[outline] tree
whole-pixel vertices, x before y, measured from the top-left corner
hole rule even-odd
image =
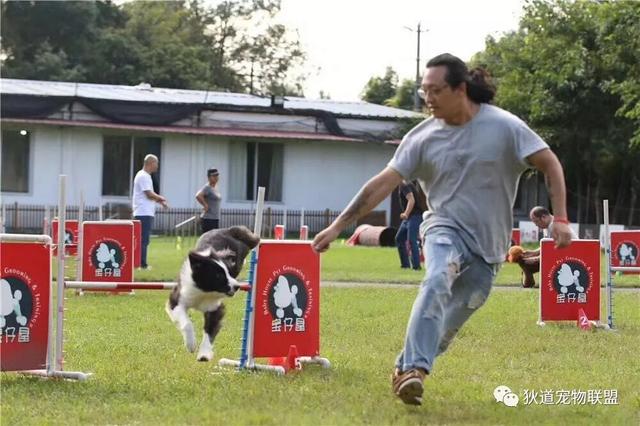
[[[283,26],[266,24],[280,9],[280,0],[229,0],[210,6],[202,0],[152,2],[131,1],[118,6],[108,1],[88,2],[2,2],[2,52],[6,57],[2,70],[3,77],[135,85],[143,81],[152,85],[178,88],[247,91],[263,94],[274,92],[286,94],[301,94],[302,75],[295,70],[304,62],[304,54],[296,37]]]
[[[362,92],[361,99],[371,103],[383,105],[388,100],[395,95],[398,82],[398,77],[396,72],[391,67],[387,67],[384,76],[376,76],[369,79]]]
[[[54,1],[34,2],[6,2],[2,3],[2,54],[7,57],[3,62],[2,73],[3,77],[55,80],[68,80],[85,81],[87,71],[94,56],[94,46],[104,28],[121,24],[123,16],[117,7],[107,2],[58,2]]]
[[[415,85],[415,81],[408,79],[403,79],[400,85],[396,87],[396,92],[393,97],[387,100],[385,104],[394,107],[409,110],[413,110],[415,101],[416,91]]]
[[[485,50],[473,58],[474,65],[485,65],[496,78],[498,85],[496,103],[522,117],[552,145],[564,164],[571,205],[575,207],[578,220],[584,222],[600,222],[601,200],[608,197],[614,207],[611,220],[633,222],[638,190],[628,183],[636,181],[640,185],[640,150],[635,141],[640,130],[639,116],[635,113],[640,99],[640,88],[638,84],[639,40],[630,35],[640,35],[640,2],[574,2],[561,0],[549,1],[534,0],[528,3],[518,29],[498,40],[488,37]]]

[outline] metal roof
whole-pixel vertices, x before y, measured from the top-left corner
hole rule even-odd
[[[217,104],[252,107],[269,107],[272,102],[269,98],[248,94],[179,89],[157,88],[143,84],[136,86],[113,85],[84,83],[44,81],[14,79],[0,79],[0,93],[5,94],[40,96],[63,96],[98,99],[186,104]],[[321,99],[317,100],[286,96],[284,105],[284,109],[309,109],[325,111],[341,116],[350,116],[362,118],[384,118],[389,119],[421,117],[420,113],[359,101],[350,102]]]
[[[36,119],[2,118],[0,122],[11,124],[39,124],[69,127],[83,127],[107,129],[128,130],[162,133],[220,136],[243,138],[290,139],[301,140],[330,141],[355,142],[364,142],[363,140],[355,138],[328,134],[305,132],[247,129],[219,128],[205,128],[182,126],[153,126],[90,121],[80,121],[56,119]]]

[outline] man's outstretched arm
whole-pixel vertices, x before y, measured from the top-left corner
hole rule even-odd
[[[556,219],[567,220],[566,197],[566,191],[563,170],[562,166],[555,154],[549,149],[544,149],[533,154],[526,159],[538,170],[544,173],[546,186],[550,197],[555,219],[551,237],[554,239],[556,247],[566,247],[571,243],[572,235],[568,223],[561,223]]]
[[[398,172],[391,168],[387,167],[377,175],[371,178],[361,189],[337,218],[333,222],[331,225],[322,231],[314,238],[313,245],[316,251],[321,252],[326,251],[329,247],[330,243],[335,240],[340,233],[350,224],[368,213],[390,194],[399,185],[403,178]]]

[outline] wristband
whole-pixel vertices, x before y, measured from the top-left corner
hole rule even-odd
[[[554,216],[553,222],[560,223],[568,225],[571,223],[566,219],[562,218],[555,218]]]

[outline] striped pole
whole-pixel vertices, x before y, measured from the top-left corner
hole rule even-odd
[[[253,327],[253,311],[255,304],[255,291],[248,291],[245,306],[245,313],[243,323],[241,353],[239,364],[239,368],[253,367],[253,356],[252,343],[254,330]],[[260,237],[262,228],[262,215],[264,203],[265,187],[259,187],[258,192],[257,203],[254,222],[254,233]],[[257,248],[254,248],[251,255],[249,274],[249,282],[252,286],[255,280],[257,263],[258,261]]]
[[[65,247],[64,243],[65,233],[66,211],[66,175],[59,175],[58,222],[57,249],[57,262],[58,266],[56,287],[57,285],[57,313],[56,317],[57,321],[56,331],[55,354],[55,370],[63,370],[63,342],[64,334],[63,330],[64,324],[64,275],[65,271],[64,262]]]
[[[156,290],[173,289],[178,284],[174,282],[107,282],[85,281],[65,281],[65,288],[92,290],[121,290],[125,291],[136,290]]]
[[[159,290],[172,289],[177,286],[177,282],[107,282],[85,281],[66,281],[65,284],[66,288],[93,290]],[[241,283],[237,289],[244,291],[249,291],[251,287],[249,283]]]
[[[623,272],[636,273],[640,273],[640,267],[612,267],[610,268],[612,272]]]
[[[613,329],[613,313],[612,286],[613,284],[611,271],[611,244],[609,226],[609,210],[608,199],[603,200],[604,237],[604,243],[607,269],[606,276],[606,286],[607,322],[610,329]]]

